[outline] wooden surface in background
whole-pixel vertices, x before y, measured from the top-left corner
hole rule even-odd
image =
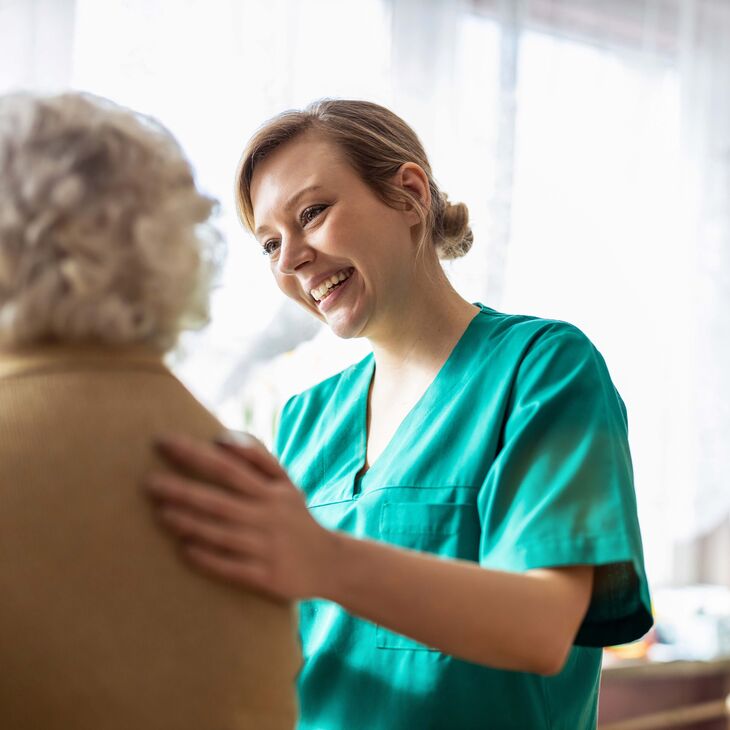
[[[602,675],[599,703],[599,728],[608,723],[631,719],[661,711],[686,707],[724,698],[730,693],[730,658],[706,662],[633,663],[605,668]],[[681,725],[681,730],[727,730],[730,726],[726,720],[719,719]]]

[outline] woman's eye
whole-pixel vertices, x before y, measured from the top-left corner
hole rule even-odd
[[[263,254],[269,256],[273,255],[276,251],[278,247],[279,243],[277,240],[272,239],[272,240],[267,241],[262,245],[263,250]]]
[[[321,213],[327,206],[325,205],[315,205],[307,208],[303,211],[300,218],[303,226],[309,223]]]

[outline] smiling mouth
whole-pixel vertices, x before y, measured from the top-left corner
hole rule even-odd
[[[336,273],[318,287],[310,291],[311,296],[318,304],[325,300],[331,293],[345,282],[354,272],[354,268],[347,268]]]

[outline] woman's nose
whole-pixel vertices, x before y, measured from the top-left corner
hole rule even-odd
[[[313,259],[314,253],[312,249],[300,236],[293,235],[291,236],[282,237],[280,245],[279,257],[277,263],[279,270],[282,274],[292,274],[299,268]]]

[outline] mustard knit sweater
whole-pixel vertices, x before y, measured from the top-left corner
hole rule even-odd
[[[226,585],[195,571],[179,557],[173,540],[158,526],[141,482],[146,472],[161,464],[152,447],[155,435],[175,431],[210,440],[223,428],[190,394],[154,353],[136,348],[49,346],[0,354],[0,727],[4,730],[287,730],[295,725],[296,706],[294,682],[300,659],[292,608]]]

